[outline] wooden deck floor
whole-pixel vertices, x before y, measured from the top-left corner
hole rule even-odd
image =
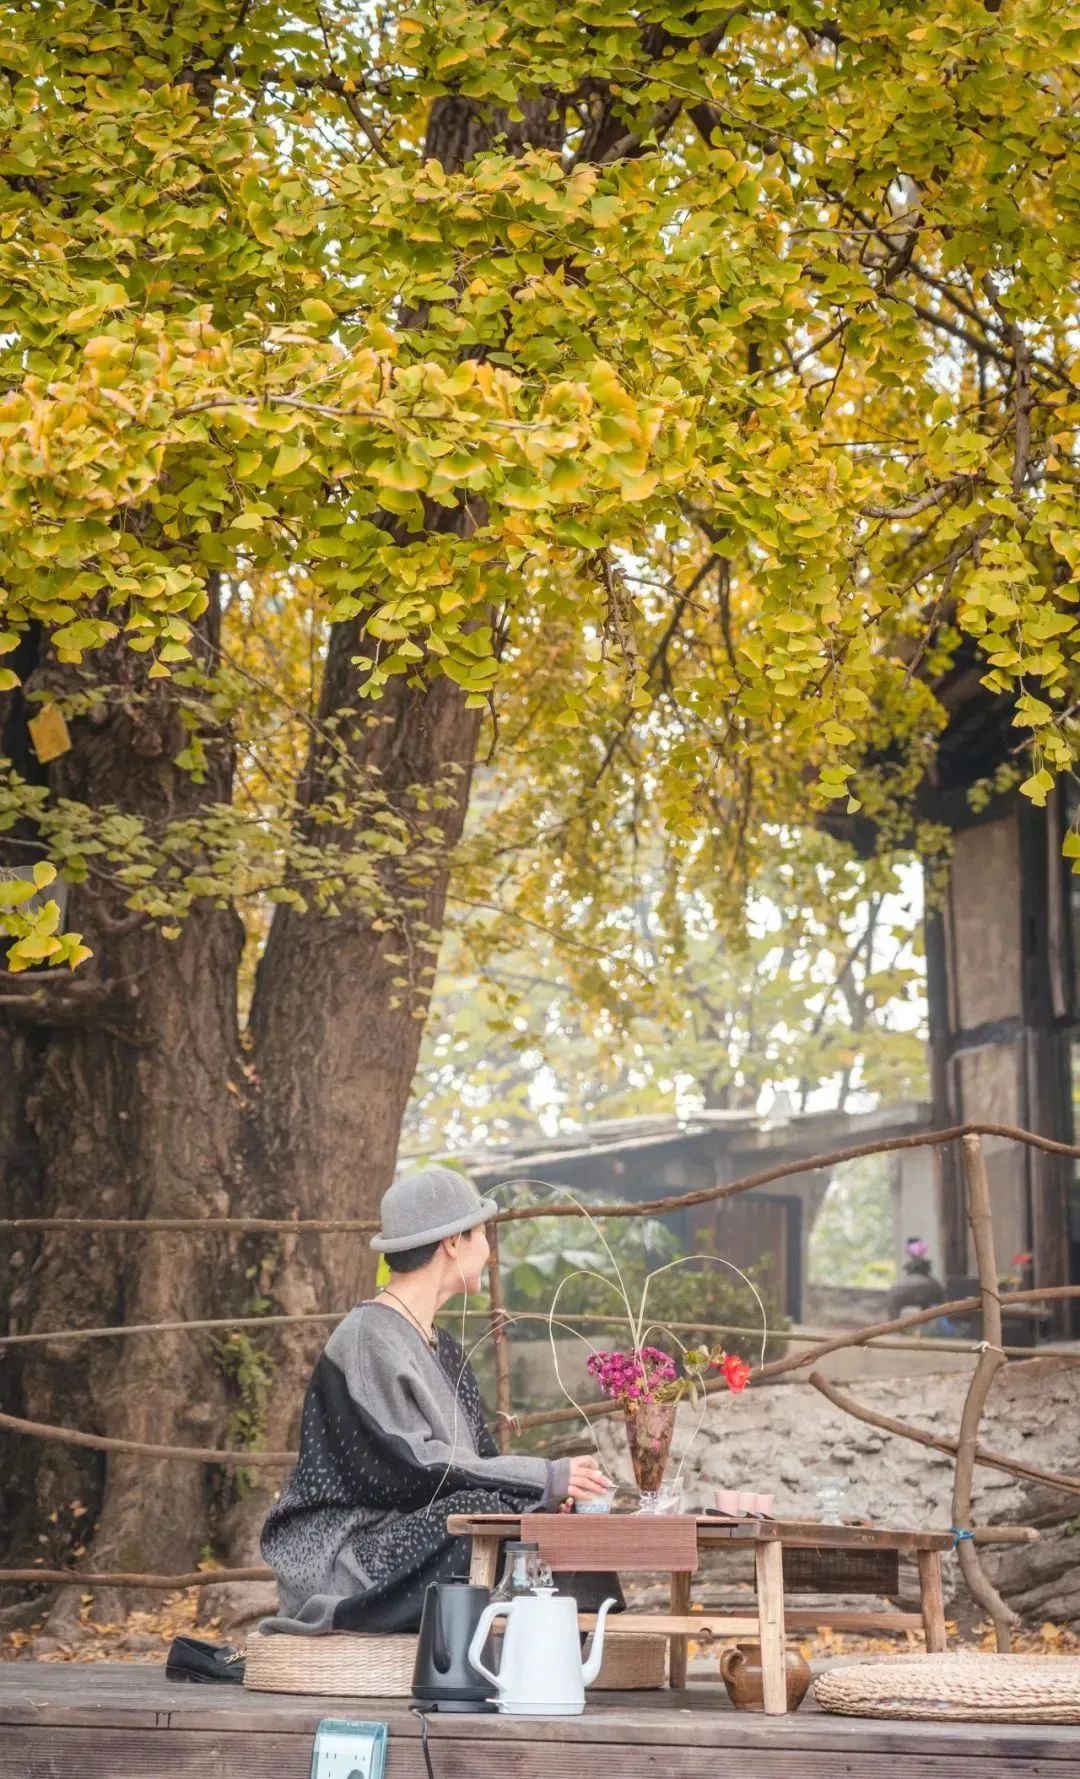
[[[591,1696],[585,1717],[540,1722],[487,1716],[434,1719],[430,1747],[436,1779],[767,1779],[1007,1779],[1072,1779],[1080,1774],[1080,1728],[889,1723],[827,1716],[808,1701],[797,1714],[779,1720],[732,1712],[721,1689],[695,1684],[685,1696],[662,1693]],[[169,1685],[158,1670],[129,1664],[0,1664],[0,1779],[309,1779],[313,1732],[321,1716],[369,1717],[387,1721],[391,1737],[387,1779],[425,1779],[416,1724],[401,1701],[313,1699],[288,1695],[252,1694],[234,1688]]]

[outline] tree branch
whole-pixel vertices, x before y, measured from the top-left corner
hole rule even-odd
[[[970,485],[977,479],[968,473],[953,477],[894,507],[869,504],[861,509],[864,517],[887,520],[906,519],[917,515],[940,503],[947,495],[958,492],[962,488]]]
[[[1008,1363],[1002,1348],[1002,1317],[989,1186],[981,1141],[977,1135],[968,1135],[961,1140],[967,1191],[967,1211],[980,1286],[983,1338],[964,1402],[958,1439],[952,1503],[952,1525],[963,1532],[970,1529],[972,1484],[979,1426],[984,1407],[998,1370]],[[957,1546],[958,1561],[970,1594],[992,1616],[999,1653],[1008,1653],[1011,1647],[1010,1628],[1020,1616],[1007,1606],[984,1573],[972,1541],[962,1537]]]
[[[0,1008],[10,1016],[34,1024],[51,1025],[75,1025],[95,1022],[104,1009],[117,1007],[124,997],[116,984],[57,975],[45,976],[37,971],[25,974],[5,976],[0,997]],[[137,991],[131,984],[126,998],[133,998]]]

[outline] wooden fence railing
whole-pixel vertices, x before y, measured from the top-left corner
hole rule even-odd
[[[982,1136],[993,1136],[1079,1160],[1080,1149],[1007,1124],[972,1122],[938,1131],[881,1139],[774,1166],[722,1185],[640,1203],[600,1205],[557,1202],[501,1210],[491,1224],[490,1299],[487,1315],[494,1354],[498,1442],[508,1450],[511,1429],[551,1426],[620,1412],[617,1403],[602,1402],[514,1415],[508,1337],[516,1322],[535,1319],[507,1311],[498,1233],[503,1224],[542,1218],[657,1216],[732,1197],[792,1176],[828,1169],[868,1155],[959,1142],[980,1294],[880,1323],[820,1338],[790,1337],[808,1346],[758,1367],[750,1380],[755,1386],[808,1367],[832,1351],[876,1343],[919,1346],[932,1344],[903,1339],[910,1329],[952,1315],[980,1311],[983,1332],[955,1441],[865,1409],[813,1370],[808,1381],[840,1409],[893,1435],[949,1452],[955,1457],[952,1514],[958,1559],[968,1590],[994,1621],[999,1648],[1008,1649],[1015,1615],[988,1581],[977,1553],[980,1544],[1029,1539],[1027,1528],[970,1527],[973,1466],[984,1465],[1080,1495],[1080,1478],[1047,1471],[981,1447],[978,1427],[996,1372],[1013,1356],[1032,1357],[1031,1350],[1003,1348],[1001,1305],[1080,1298],[1080,1285],[1060,1284],[1015,1291],[1000,1290]],[[0,1219],[0,1235],[35,1232],[102,1232],[147,1236],[159,1233],[370,1233],[378,1226],[369,1219],[150,1218],[142,1220],[61,1217]],[[0,1431],[104,1451],[233,1467],[279,1469],[295,1461],[295,1453],[177,1446],[122,1439],[0,1414]],[[0,1334],[0,1350],[24,1345],[208,1330],[336,1322],[344,1311],[301,1315],[218,1319]],[[182,1576],[31,1568],[0,1570],[0,1585],[20,1583],[172,1589],[271,1577],[264,1569],[208,1570]],[[934,1340],[935,1350],[972,1351],[972,1342]],[[610,1324],[618,1318],[579,1316],[564,1319],[581,1325]],[[1061,1359],[1080,1361],[1080,1353],[1062,1349]],[[705,1384],[706,1393],[725,1387],[720,1379]]]

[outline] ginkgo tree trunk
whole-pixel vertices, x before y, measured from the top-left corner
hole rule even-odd
[[[510,924],[514,945],[558,904],[582,995],[649,999],[654,980],[623,920],[640,823],[662,840],[666,870],[733,923],[777,836],[833,806],[873,824],[884,845],[938,845],[910,811],[944,717],[933,688],[963,643],[1016,721],[1003,778],[1040,802],[1075,753],[1076,242],[1076,17],[952,0],[930,21],[891,6],[710,7],[701,0],[532,7],[198,0],[5,4],[0,99],[0,866],[55,870],[67,900],[0,893],[10,972],[0,991],[0,1194],[9,1213],[369,1215],[391,1175],[449,894]],[[289,1442],[317,1330],[214,1342],[181,1333],[9,1349],[0,1373],[5,1401],[37,1419],[160,1443]],[[371,1274],[359,1242],[49,1235],[15,1242],[10,1318],[18,1331],[343,1307]],[[13,1554],[177,1571],[207,1543],[248,1555],[262,1500],[203,1467],[9,1440],[4,1503]],[[461,844],[480,733],[513,787]],[[303,612],[306,679],[269,641]],[[49,711],[71,745],[38,751],[29,723]]]
[[[115,887],[92,869],[70,895],[69,916],[95,935],[94,976],[18,974],[2,998],[11,1146],[2,1158],[6,1213],[77,1217],[202,1216],[231,1206],[240,1164],[236,984],[243,934],[235,911],[200,900],[173,941],[125,909]],[[96,1557],[112,1568],[160,1568],[164,1560],[194,1558],[206,1536],[207,1488],[200,1467],[115,1454],[108,1460],[71,1446],[14,1441],[14,1464],[29,1487],[17,1521],[16,1558],[69,1560],[97,1520]],[[46,686],[54,697],[74,679],[93,695],[96,678],[125,686],[123,699],[108,694],[73,731],[73,746],[49,769],[50,794],[156,819],[194,813],[231,793],[232,753],[227,734],[207,735],[207,768],[201,785],[174,763],[184,732],[169,681],[148,682],[143,658],[115,642],[95,657],[93,676],[60,667],[46,646],[22,679],[27,694]],[[22,1411],[32,1419],[134,1440],[206,1445],[221,1431],[225,1409],[225,1380],[198,1343],[182,1335],[155,1334],[123,1343],[30,1347],[12,1383]],[[133,1238],[70,1234],[20,1244],[12,1306],[18,1326],[48,1330],[119,1322],[156,1323],[204,1316],[237,1297],[229,1285],[229,1254],[219,1241],[157,1236]],[[215,587],[194,644],[212,645],[218,593]],[[20,834],[4,851],[21,860],[26,837]]]

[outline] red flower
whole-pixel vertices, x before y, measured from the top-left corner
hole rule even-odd
[[[730,1390],[734,1393],[739,1393],[747,1386],[750,1376],[750,1367],[743,1359],[733,1354],[726,1354],[722,1362],[721,1369]]]

